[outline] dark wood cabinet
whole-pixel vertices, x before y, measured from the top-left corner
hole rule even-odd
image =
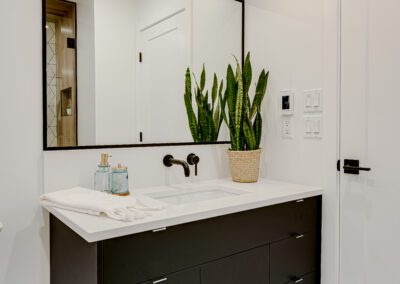
[[[175,273],[159,278],[149,281],[144,282],[143,284],[196,284],[200,284],[201,282],[200,269],[198,266],[197,268],[189,269],[185,270]]]
[[[236,284],[269,284],[269,245],[261,247],[218,260],[209,263],[201,266],[201,279],[203,284],[219,284],[223,283]]]
[[[320,258],[321,196],[305,199],[232,214],[171,227],[159,232],[146,232],[102,241],[90,244],[85,241],[55,217],[51,215],[50,230],[51,268],[51,284],[128,284],[151,283],[169,284],[173,283],[202,284],[269,284],[284,284],[301,279],[305,283],[319,284]]]
[[[294,278],[291,280],[285,283],[286,284],[316,284],[320,283],[320,281],[317,275],[319,275],[316,273],[313,273],[309,274],[302,276],[298,278]]]
[[[271,283],[275,284],[286,283],[294,279],[301,279],[303,275],[304,275],[314,272],[319,265],[320,259],[319,245],[317,233],[314,231],[312,232],[296,235],[288,239],[271,244],[270,248],[271,266]]]

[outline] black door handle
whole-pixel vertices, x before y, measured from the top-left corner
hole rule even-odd
[[[344,168],[344,173],[348,174],[359,175],[360,173],[360,171],[371,171],[371,168],[365,167],[360,167],[359,164],[360,164],[359,160],[353,160],[345,159],[344,161],[344,165],[343,170]]]
[[[343,169],[347,170],[351,170],[366,171],[371,171],[371,168],[360,167],[344,166]]]

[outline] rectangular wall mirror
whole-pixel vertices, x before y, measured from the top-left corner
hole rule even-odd
[[[56,0],[43,0],[43,66],[44,94],[43,98],[44,118],[44,150],[53,150],[110,147],[130,147],[156,145],[178,145],[198,143],[227,143],[229,136],[226,126],[222,124],[218,137],[212,141],[194,141],[190,129],[184,100],[186,71],[189,66],[198,82],[204,64],[206,71],[206,90],[211,90],[215,72],[219,81],[225,78],[228,64],[235,64],[235,57],[242,62],[244,45],[244,1],[230,0],[77,0],[72,1]],[[193,106],[197,116],[197,107],[194,99]]]

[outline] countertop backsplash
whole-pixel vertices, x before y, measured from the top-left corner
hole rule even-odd
[[[140,148],[108,149],[44,152],[44,192],[46,193],[78,186],[93,188],[94,184],[94,174],[98,165],[101,153],[108,153],[112,156],[109,162],[113,165],[120,163],[128,166],[130,187],[134,193],[135,188],[140,188],[152,186],[165,185],[187,182],[191,182],[230,177],[228,161],[226,154],[229,145],[207,145],[203,146],[161,147]],[[166,168],[161,161],[166,154],[171,154],[177,159],[181,159],[185,160],[190,153],[194,153],[198,155],[201,160],[198,166],[198,176],[194,176],[194,167],[191,167],[191,178],[185,178],[182,167],[175,166],[171,168]]]

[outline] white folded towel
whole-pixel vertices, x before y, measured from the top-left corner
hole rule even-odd
[[[156,211],[164,210],[164,205],[157,201],[144,196],[136,197],[129,196],[125,197],[117,196],[93,190],[78,187],[76,188],[70,189],[42,195],[40,198],[43,205],[46,206],[54,207],[68,210],[97,216],[104,215],[110,218],[122,221],[132,221],[150,216]]]

